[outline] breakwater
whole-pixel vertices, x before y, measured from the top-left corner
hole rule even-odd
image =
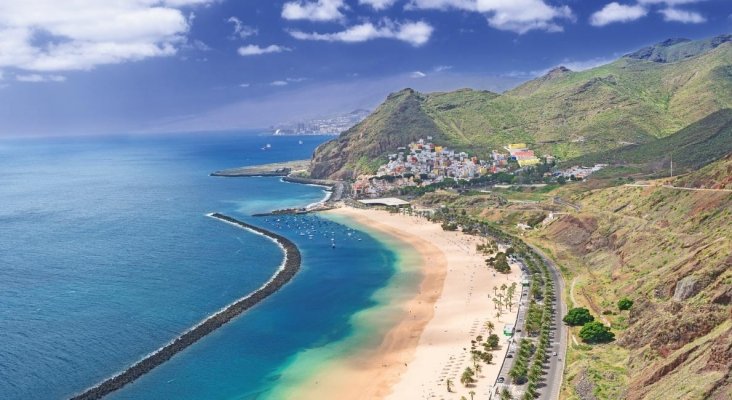
[[[300,251],[292,241],[280,235],[219,213],[212,213],[208,216],[270,238],[274,241],[283,249],[285,257],[282,264],[273,277],[262,286],[250,294],[235,301],[204,320],[164,346],[136,363],[124,371],[73,397],[72,400],[99,399],[117,390],[134,381],[171,358],[175,355],[220,327],[274,293],[291,280],[300,269],[301,261]]]

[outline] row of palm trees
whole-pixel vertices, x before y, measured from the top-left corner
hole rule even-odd
[[[549,276],[548,267],[530,251],[524,258],[528,267],[532,272],[531,292],[532,296],[531,303],[527,315],[527,331],[531,334],[540,334],[536,342],[525,339],[521,341],[516,361],[508,374],[516,384],[527,383],[522,400],[532,400],[538,396],[538,384],[547,359],[547,352],[550,342],[551,323],[553,310],[553,303],[555,299],[555,292],[553,283]],[[538,303],[537,300],[542,300],[543,304]]]
[[[492,300],[494,303],[494,308],[498,310],[499,313],[502,313],[504,305],[509,310],[507,311],[511,312],[514,305],[514,295],[518,285],[514,282],[509,286],[504,283],[500,286],[501,292],[497,292],[498,288],[497,286],[493,286],[494,296]]]

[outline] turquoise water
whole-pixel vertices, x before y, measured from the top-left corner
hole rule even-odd
[[[306,350],[321,348],[354,335],[353,315],[376,304],[372,296],[394,276],[395,252],[369,235],[316,216],[256,218],[249,215],[277,208],[305,205],[322,199],[322,188],[284,183],[276,178],[212,178],[207,173],[221,168],[307,158],[326,137],[266,137],[249,134],[195,135],[0,141],[0,399],[64,399],[125,368],[225,305],[262,285],[283,260],[280,249],[267,239],[204,216],[208,212],[219,211],[281,233],[297,243],[303,254],[303,270],[281,291],[132,384],[109,397],[116,399],[251,399],[267,397],[278,385],[281,371]],[[336,239],[336,249],[331,248],[331,237]],[[268,142],[271,150],[260,150]]]

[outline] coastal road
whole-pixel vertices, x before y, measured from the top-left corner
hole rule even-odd
[[[534,252],[540,256],[547,266],[556,291],[555,312],[554,311],[552,331],[554,336],[551,341],[549,360],[549,368],[545,377],[545,386],[540,388],[540,394],[539,399],[546,400],[558,400],[562,382],[565,364],[568,340],[568,329],[563,323],[562,318],[567,314],[567,306],[562,297],[564,293],[565,284],[555,263],[539,249],[533,245],[526,243]],[[551,355],[556,352],[557,356]]]
[[[539,387],[539,399],[546,400],[558,400],[563,377],[568,339],[568,330],[563,324],[562,318],[566,315],[567,309],[566,303],[561,298],[564,292],[564,283],[555,263],[536,247],[526,243],[529,247],[541,257],[547,266],[557,294],[555,304],[555,309],[552,322],[552,341],[548,351],[548,367],[545,379],[544,386]],[[515,353],[519,341],[526,336],[525,323],[525,314],[527,309],[529,298],[528,288],[522,288],[521,299],[519,303],[519,310],[515,326],[515,332],[512,345],[508,348],[507,353]],[[513,365],[515,357],[505,359],[498,377],[504,377],[505,381],[509,381],[508,373]],[[496,383],[496,387],[500,390],[505,384]],[[522,259],[517,261],[525,271]],[[521,391],[523,387],[514,387]],[[556,352],[558,356],[552,356]],[[520,393],[514,392],[514,396]]]
[[[641,184],[626,184],[623,186],[632,187],[660,187],[670,189],[683,190],[690,191],[713,192],[721,192],[732,193],[732,189],[722,189],[700,188],[696,188],[680,187],[669,185],[663,185]]]

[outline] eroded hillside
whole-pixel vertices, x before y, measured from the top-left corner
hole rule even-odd
[[[732,193],[721,191],[693,191],[657,186],[620,186],[576,194],[570,199],[582,208],[563,216],[531,234],[531,240],[546,248],[564,268],[570,303],[588,308],[602,321],[612,325],[618,340],[611,344],[588,346],[577,343],[571,346],[565,378],[565,397],[574,399],[729,399],[732,394],[730,371],[732,364],[732,329],[730,301],[732,290]],[[617,300],[627,296],[635,302],[630,311],[618,311]]]

